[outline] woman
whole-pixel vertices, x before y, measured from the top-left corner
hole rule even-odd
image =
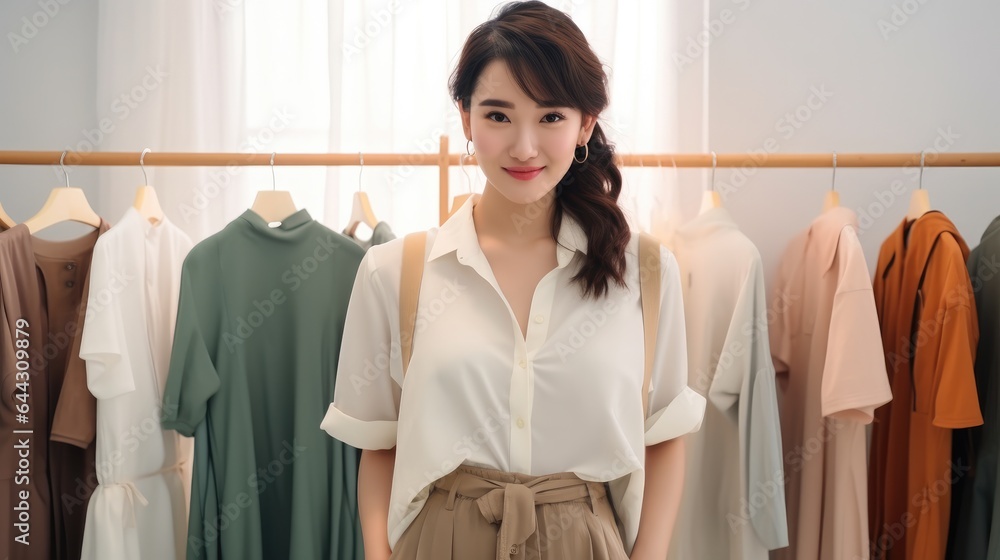
[[[350,302],[334,401],[322,425],[332,435],[363,450],[359,479],[359,502],[367,559],[590,558],[665,559],[682,489],[684,453],[680,435],[699,429],[705,400],[688,388],[681,293],[676,263],[668,250],[653,248],[661,273],[658,333],[647,403],[643,403],[644,353],[637,244],[617,203],[622,179],[597,118],[608,103],[606,74],[581,32],[566,15],[539,2],[510,3],[470,34],[450,83],[469,145],[488,181],[480,199],[471,199],[440,228],[430,231],[418,260],[424,267],[410,355],[408,327],[400,322],[403,239],[371,248],[361,266]]]

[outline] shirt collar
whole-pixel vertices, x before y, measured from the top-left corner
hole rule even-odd
[[[169,219],[165,215],[158,221],[154,224],[144,217],[138,210],[133,207],[129,207],[120,222],[125,222],[132,219],[138,223],[147,237],[158,234],[166,230],[171,228]]]
[[[857,217],[854,211],[846,207],[838,206],[821,213],[810,225],[808,232],[808,239],[811,244],[809,249],[819,252],[820,260],[824,267],[824,271],[829,269],[833,264],[839,245],[840,234],[846,226],[852,226],[856,231],[858,227]]]
[[[432,261],[454,251],[459,261],[464,263],[467,259],[482,255],[473,219],[473,208],[479,197],[475,196],[469,198],[438,230],[428,254],[427,262]],[[566,266],[572,259],[576,252],[586,254],[588,245],[586,233],[577,221],[564,212],[557,240],[557,261],[560,268]]]
[[[677,228],[675,235],[680,238],[686,240],[690,240],[694,238],[705,236],[717,230],[724,229],[730,229],[735,230],[739,228],[726,208],[722,207],[716,208],[712,208],[698,215],[686,223]]]

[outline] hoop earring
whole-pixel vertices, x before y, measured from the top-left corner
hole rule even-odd
[[[475,154],[475,152],[470,152],[470,151],[469,147],[472,142],[471,140],[467,140],[467,155],[472,156],[476,155]]]
[[[585,148],[585,155],[583,159],[581,160],[576,158],[576,150],[574,150],[574,161],[581,164],[585,162],[588,159],[589,155],[589,148],[588,144],[583,144],[585,145],[581,146]]]

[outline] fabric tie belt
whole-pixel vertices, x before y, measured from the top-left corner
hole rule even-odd
[[[124,499],[121,503],[121,509],[123,514],[122,523],[122,527],[135,528],[137,523],[136,518],[136,501],[144,507],[149,503],[145,496],[140,492],[135,484],[136,481],[181,470],[186,466],[187,461],[185,460],[155,472],[141,476],[132,481],[113,482],[109,482],[101,484],[95,489],[95,493],[101,492],[102,494],[106,491],[115,488],[119,488],[124,494]]]
[[[537,529],[535,506],[575,501],[589,497],[593,512],[595,500],[605,495],[604,484],[587,482],[569,473],[536,477],[524,476],[524,483],[514,474],[512,482],[494,479],[479,474],[482,470],[461,468],[439,480],[435,485],[437,490],[448,492],[448,499],[436,526],[436,534],[434,540],[435,558],[450,558],[453,540],[455,499],[459,495],[474,500],[485,519],[490,523],[499,524],[496,553],[496,560],[507,560],[524,557],[524,544]]]

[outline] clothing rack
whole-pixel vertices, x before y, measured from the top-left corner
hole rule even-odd
[[[620,154],[616,157],[621,167],[685,167],[690,168],[737,167],[758,168],[901,167],[920,166],[922,154],[924,167],[1000,167],[1000,152],[966,153],[859,153],[769,154],[765,153],[691,154]],[[463,154],[450,154],[448,136],[441,135],[438,153],[363,153],[363,166],[437,166],[439,170],[439,222],[443,223],[449,212],[449,167],[460,165]],[[153,166],[211,167],[240,166],[268,166],[272,164],[271,154],[170,152],[150,152],[143,157],[143,164]],[[360,166],[362,154],[346,153],[276,153],[272,163],[277,166]],[[138,166],[141,152],[72,152],[66,152],[64,163],[70,165],[105,166]],[[64,151],[0,151],[0,165],[59,165]],[[476,164],[474,155],[465,164]]]

